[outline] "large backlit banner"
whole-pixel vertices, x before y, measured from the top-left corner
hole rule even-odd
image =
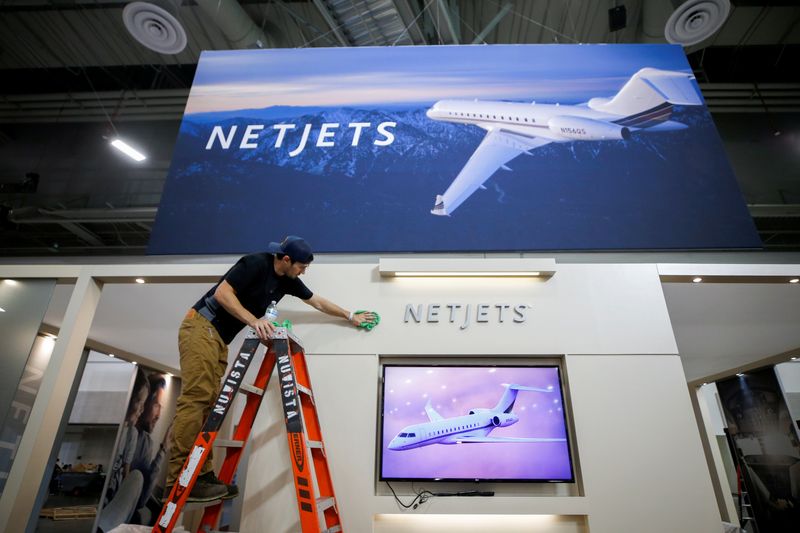
[[[150,253],[238,253],[256,250],[286,234],[302,235],[320,252],[485,251],[739,248],[761,246],[714,126],[681,47],[666,45],[518,45],[496,46],[288,49],[203,53],[187,105],[149,248]]]

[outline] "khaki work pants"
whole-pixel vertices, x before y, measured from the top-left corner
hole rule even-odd
[[[192,309],[188,312],[179,329],[179,349],[182,386],[181,394],[178,399],[172,434],[172,445],[167,480],[167,487],[171,487],[175,482],[200,430],[210,413],[220,391],[221,381],[227,367],[228,348],[215,329],[207,319]],[[212,455],[210,453],[200,472],[200,476],[213,470]]]

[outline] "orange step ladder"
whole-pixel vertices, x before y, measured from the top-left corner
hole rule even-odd
[[[342,531],[341,524],[326,456],[303,348],[297,339],[287,328],[277,327],[267,346],[267,351],[252,386],[241,383],[261,343],[254,331],[250,331],[227,375],[211,413],[197,437],[190,453],[162,509],[151,533],[171,533],[184,507],[201,469],[208,456],[235,395],[239,393],[246,395],[246,404],[231,441],[221,441],[226,448],[226,455],[218,477],[224,483],[231,484],[273,370],[277,368],[280,392],[283,406],[302,533],[333,533]],[[222,500],[206,504],[198,533],[207,533],[216,529],[222,510]]]

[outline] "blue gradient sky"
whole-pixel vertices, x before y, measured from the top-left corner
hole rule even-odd
[[[644,66],[672,70],[690,70],[680,45],[475,45],[374,48],[322,48],[203,52],[187,104],[186,113],[256,109],[279,105],[339,107],[348,106],[427,105],[444,98],[530,100],[546,102],[576,103],[595,96],[607,96],[615,93],[630,76]]]
[[[385,372],[382,451],[383,455],[383,476],[391,478],[510,479],[564,479],[570,477],[569,457],[567,443],[490,443],[449,445],[435,444],[410,450],[396,451],[388,450],[387,445],[404,427],[429,421],[423,409],[429,398],[433,407],[445,418],[465,415],[472,408],[493,408],[505,392],[504,384],[517,384],[542,388],[554,387],[552,393],[519,391],[513,410],[520,420],[511,426],[494,429],[489,436],[566,438],[557,368],[527,367],[402,367],[386,366]]]

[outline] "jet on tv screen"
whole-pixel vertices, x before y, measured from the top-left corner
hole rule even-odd
[[[383,379],[380,469],[380,481],[406,481],[425,480],[448,481],[574,482],[559,368],[555,366],[427,366],[383,365]]]

